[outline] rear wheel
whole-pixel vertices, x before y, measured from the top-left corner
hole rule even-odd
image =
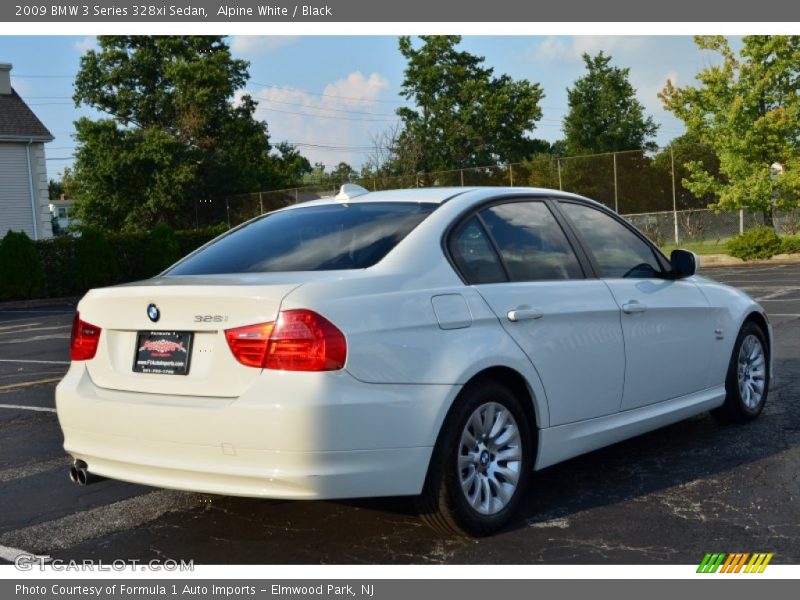
[[[506,386],[490,380],[471,383],[462,393],[447,418],[433,454],[423,493],[417,499],[417,509],[424,520],[435,529],[446,534],[488,535],[495,532],[507,523],[515,511],[526,486],[531,468],[532,446],[530,427],[525,411],[518,398]]]
[[[763,331],[754,322],[747,322],[741,329],[732,353],[726,380],[726,397],[724,405],[712,411],[713,415],[723,421],[741,423],[750,421],[759,416],[767,399],[769,384],[769,366],[768,345]]]

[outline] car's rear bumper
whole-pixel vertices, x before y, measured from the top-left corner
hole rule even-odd
[[[237,399],[160,395],[109,390],[95,386],[82,363],[74,363],[56,391],[56,404],[67,453],[87,463],[90,472],[110,478],[161,487],[220,494],[292,499],[321,499],[418,494],[422,488],[433,446],[446,410],[458,390],[456,386],[430,385],[387,385],[363,384],[344,372],[314,374],[310,379],[287,373],[265,373],[257,385]]]

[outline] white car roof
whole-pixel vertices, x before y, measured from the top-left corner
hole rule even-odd
[[[440,204],[453,198],[472,192],[484,192],[476,195],[470,194],[473,198],[477,196],[484,197],[501,194],[507,194],[556,195],[560,197],[570,197],[588,200],[586,198],[569,193],[545,188],[522,187],[474,186],[472,187],[438,187],[399,189],[382,191],[369,192],[344,200],[331,196],[300,203],[286,208],[326,204],[349,203],[347,204],[378,202],[419,202]]]

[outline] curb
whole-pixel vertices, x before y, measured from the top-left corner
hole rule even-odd
[[[710,254],[708,255],[700,255],[700,268],[709,267],[737,266],[772,265],[800,264],[800,254],[778,254],[769,259],[765,259],[746,261],[723,254]]]
[[[0,310],[15,310],[33,308],[39,308],[55,306],[69,306],[74,308],[77,304],[79,297],[63,297],[61,298],[54,298],[34,299],[0,302]]]

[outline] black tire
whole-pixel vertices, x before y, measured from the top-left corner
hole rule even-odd
[[[496,532],[509,522],[517,508],[526,488],[532,468],[534,448],[531,424],[519,398],[507,387],[496,381],[487,379],[471,383],[461,393],[448,413],[433,452],[422,494],[415,499],[416,508],[424,522],[440,533],[449,536],[485,536]],[[519,454],[519,460],[493,462],[496,454],[491,454],[492,462],[488,466],[482,463],[472,468],[475,473],[494,466],[518,468],[516,486],[502,508],[491,514],[483,514],[471,506],[462,487],[461,477],[469,471],[459,469],[459,455],[462,451],[462,436],[476,411],[498,410],[493,404],[500,405],[512,416],[518,435],[514,437],[514,443],[506,447]],[[485,488],[492,492],[489,504],[504,502],[498,493],[497,480],[493,480],[494,486],[487,482]],[[477,480],[474,488],[481,499],[486,497]],[[498,431],[509,432],[514,431],[507,424]],[[495,436],[501,443],[505,434]],[[505,480],[510,486],[512,480]],[[505,479],[501,474],[500,481]]]
[[[748,321],[742,327],[737,337],[730,361],[725,384],[727,396],[723,405],[711,411],[713,416],[723,422],[738,423],[745,423],[756,419],[762,411],[768,397],[770,377],[769,369],[770,365],[769,346],[765,335],[762,329],[752,321]],[[757,403],[749,406],[742,394],[739,384],[739,356],[745,341],[750,336],[755,337],[761,345],[764,359],[763,369],[764,373],[763,391]]]

